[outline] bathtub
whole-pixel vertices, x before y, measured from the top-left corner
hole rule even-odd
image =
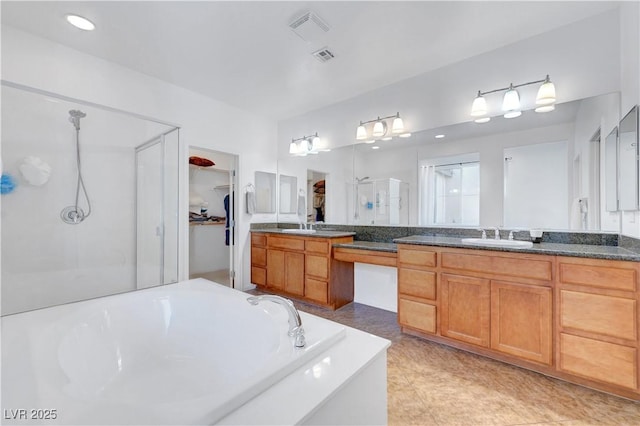
[[[303,348],[295,348],[287,334],[289,317],[281,306],[267,301],[255,307],[246,302],[247,295],[203,279],[196,279],[175,284],[2,317],[2,411],[4,424],[213,424],[337,343],[345,336],[345,327],[317,317],[301,314],[308,344]]]

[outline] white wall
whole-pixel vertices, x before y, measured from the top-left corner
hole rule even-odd
[[[468,121],[471,103],[478,90],[489,90],[503,87],[511,82],[515,84],[540,79],[549,73],[556,86],[559,103],[617,91],[620,87],[620,74],[617,67],[620,61],[619,15],[617,9],[468,59],[367,93],[357,97],[278,123],[278,143],[281,156],[285,155],[291,138],[317,131],[333,147],[355,143],[355,130],[359,121],[400,112],[407,128],[413,132]],[[530,86],[520,90],[524,105],[535,98],[536,86]],[[491,105],[500,103],[500,95],[488,95],[487,100]]]
[[[182,210],[180,245],[181,251],[180,278],[186,278],[186,266],[188,262],[188,224],[186,219],[188,190],[186,163],[187,151],[185,147],[191,145],[239,155],[239,183],[241,189],[254,179],[253,170],[276,172],[277,166],[275,149],[276,123],[227,105],[223,103],[120,66],[3,25],[2,30],[2,79],[141,114],[180,125],[184,160],[181,200]],[[245,200],[242,195],[239,200],[237,253],[241,262],[236,282],[241,286],[248,284],[250,263],[249,225],[252,220],[274,220],[275,216],[250,216],[246,214]]]

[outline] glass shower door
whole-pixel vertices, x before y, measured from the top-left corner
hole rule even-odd
[[[177,233],[178,207],[178,130],[176,129],[142,145],[136,149],[136,179],[137,183],[136,194],[136,285],[138,289],[176,282],[178,275],[178,237]]]

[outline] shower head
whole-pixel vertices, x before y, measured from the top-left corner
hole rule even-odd
[[[86,113],[83,112],[79,110],[70,110],[69,112],[70,118],[69,116],[69,121],[73,124],[77,131],[80,129],[80,119],[86,117]]]

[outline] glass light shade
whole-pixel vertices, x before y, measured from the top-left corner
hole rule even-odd
[[[386,133],[387,127],[385,122],[381,120],[377,120],[379,121],[376,121],[373,128],[372,135],[374,137],[380,137],[385,135]]]
[[[539,113],[543,113],[552,111],[556,108],[555,107],[554,105],[544,105],[536,108],[535,107],[535,112]]]
[[[393,120],[392,127],[392,133],[400,133],[404,132],[404,127],[403,120],[398,116]]]
[[[521,111],[517,110],[507,111],[504,115],[503,114],[504,118],[514,118],[519,117],[522,113]]]
[[[503,99],[502,110],[508,112],[518,110],[521,108],[519,95],[516,89],[510,88],[505,94]]]
[[[304,139],[300,141],[299,149],[299,153],[305,155],[310,151],[310,145],[308,140]]]
[[[365,125],[360,124],[357,129],[356,138],[358,140],[363,140],[367,138],[367,132],[365,127],[363,126]]]
[[[488,111],[486,101],[484,97],[479,94],[478,95],[474,100],[472,105],[471,114],[469,114],[473,117],[478,117],[486,115]]]
[[[483,118],[479,118],[473,121],[476,123],[478,123],[480,124],[489,122],[492,119],[489,117],[481,117]]]
[[[555,87],[553,83],[549,81],[548,77],[547,75],[547,80],[540,87],[537,94],[536,101],[536,105],[547,105],[556,102],[556,98]]]
[[[298,146],[296,142],[294,141],[293,140],[290,144],[289,150],[289,154],[290,154],[294,155],[298,153]]]
[[[66,20],[72,25],[82,30],[87,31],[91,31],[95,29],[95,24],[89,20],[81,16],[70,14],[66,16]]]

